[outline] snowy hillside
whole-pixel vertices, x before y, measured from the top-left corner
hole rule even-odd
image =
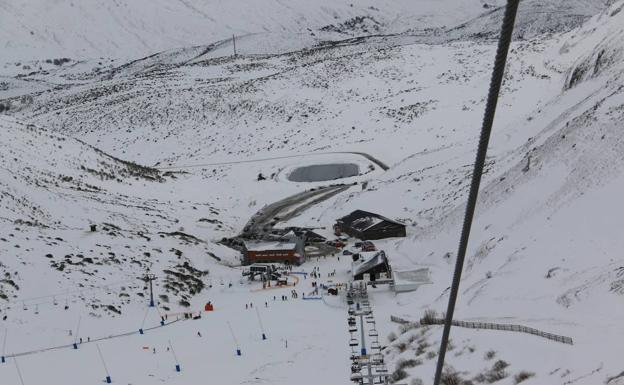
[[[251,3],[239,0],[226,2],[213,0],[141,1],[118,0],[111,2],[96,0],[71,1],[29,0],[19,1],[1,0],[0,5],[0,31],[2,35],[3,62],[71,58],[75,60],[94,58],[134,58],[160,51],[221,41],[232,51],[231,36],[260,38],[265,49],[269,45],[274,53],[304,47],[309,42],[344,39],[349,37],[396,33],[427,35],[434,31],[437,36],[456,37],[467,34],[482,37],[495,35],[502,15],[502,0],[471,0],[451,1],[447,0],[391,1],[290,1],[264,0]],[[519,16],[519,33],[526,37],[573,28],[594,14],[603,9],[607,0],[572,0],[524,1]]]
[[[421,0],[417,2],[401,0],[397,1],[308,1],[300,0],[284,2],[276,0],[248,1],[153,0],[147,1],[116,0],[111,2],[96,0],[71,1],[29,0],[20,1],[2,0],[0,4],[0,33],[3,37],[2,48],[7,56],[18,60],[68,57],[89,58],[99,57],[130,58],[178,47],[198,45],[242,35],[272,32],[284,34],[297,41],[300,35],[309,35],[324,27],[330,32],[362,35],[384,32],[400,32],[412,26],[433,27],[458,24],[483,12],[483,4],[500,5],[500,0],[489,1],[479,0],[445,1]]]
[[[382,285],[370,291],[387,366],[397,384],[431,383],[442,327],[396,326],[390,314],[415,322],[429,309],[444,313],[493,58],[501,2],[389,2],[385,4],[264,1],[257,9],[219,3],[220,17],[213,16],[207,3],[192,0],[153,5],[145,14],[140,2],[82,3],[57,2],[46,20],[32,11],[44,9],[33,0],[17,4],[0,1],[0,9],[19,16],[0,26],[21,45],[6,47],[20,65],[4,64],[0,81],[0,186],[0,275],[0,314],[10,334],[8,353],[29,353],[18,357],[31,382],[44,382],[47,367],[53,383],[67,383],[70,370],[79,384],[103,377],[94,344],[81,346],[79,356],[68,347],[39,354],[36,350],[72,343],[68,331],[81,318],[84,322],[83,338],[99,337],[117,382],[137,384],[195,384],[206,379],[206,357],[211,375],[224,383],[348,383],[350,365],[345,303],[339,298],[279,301],[280,295],[311,291],[310,276],[289,276],[295,286],[267,291],[258,283],[241,279],[239,252],[219,242],[240,234],[252,216],[261,217],[270,203],[324,186],[344,182],[344,189],[322,201],[302,200],[302,206],[266,216],[280,225],[310,226],[328,237],[335,219],[359,208],[407,223],[408,238],[374,242],[386,251],[394,270],[429,268],[432,282],[411,293],[395,294]],[[447,373],[464,379],[456,384],[622,384],[622,347],[615,342],[623,332],[624,246],[619,233],[624,224],[620,195],[624,185],[624,85],[624,1],[523,2],[504,80],[456,312],[456,319],[522,325],[573,338],[571,346],[528,335],[454,327],[451,334],[453,348],[447,356]],[[289,181],[295,168],[319,164],[352,164],[358,172],[347,178],[310,183]],[[299,271],[322,270],[321,283],[347,283],[350,265],[346,258],[310,259]],[[162,316],[199,311],[210,300],[217,310],[196,320],[158,326]],[[148,289],[138,278],[148,271],[156,274],[157,311],[145,310]],[[92,29],[53,27],[57,17],[92,18]],[[32,51],[65,49],[70,60],[46,62]],[[174,372],[168,342],[172,340],[183,366],[182,375]],[[0,364],[0,377],[19,384],[14,368]],[[31,19],[45,22],[29,37],[20,32]],[[114,34],[101,33],[108,18],[116,18]],[[231,33],[243,35],[237,40],[238,56],[231,56]],[[160,19],[186,20],[184,29]],[[260,339],[258,329],[267,327],[269,341]],[[139,327],[157,327],[144,335],[137,334]],[[52,31],[52,42],[40,31]],[[242,359],[233,353],[242,346]]]
[[[492,138],[485,184],[480,197],[456,313],[456,319],[525,325],[573,337],[575,347],[554,344],[527,337],[457,328],[450,333],[455,348],[446,360],[461,379],[477,381],[479,374],[496,374],[485,352],[492,351],[510,366],[502,370],[509,384],[522,371],[536,375],[526,383],[619,383],[616,378],[622,370],[619,358],[624,352],[612,339],[620,333],[623,266],[621,238],[617,234],[624,224],[619,196],[624,184],[624,165],[621,130],[624,119],[624,89],[621,85],[624,69],[621,64],[624,3],[618,3],[579,29],[551,41],[538,57],[551,69],[566,69],[552,78],[554,95],[547,99],[544,91],[533,90],[533,95],[544,97],[540,106],[530,113],[507,122],[504,109],[499,112]],[[435,151],[422,152],[398,164],[365,191],[308,214],[322,220],[337,210],[344,213],[356,208],[376,208],[379,202],[393,201],[394,211],[384,204],[384,211],[413,220],[412,239],[385,243],[396,267],[429,266],[433,275],[433,285],[423,287],[415,297],[398,296],[386,309],[394,314],[416,321],[430,308],[444,313],[464,207],[458,197],[465,197],[469,182],[469,167],[473,154],[468,154],[453,162],[458,150],[441,147]],[[427,382],[434,369],[434,359],[441,330],[413,330],[402,328],[403,334],[392,344],[388,354],[411,376]],[[507,85],[523,71],[509,67]],[[398,196],[402,197],[403,207],[396,205]]]

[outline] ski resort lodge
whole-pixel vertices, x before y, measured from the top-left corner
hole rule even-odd
[[[356,210],[350,214],[339,219],[334,226],[334,233],[339,236],[343,233],[364,240],[374,240],[395,237],[406,237],[406,226],[399,222],[387,218],[377,214],[361,210]]]
[[[244,261],[245,264],[260,263],[268,263],[275,262],[298,265],[302,263],[304,259],[304,255],[303,248],[296,242],[282,242],[277,241],[273,242],[245,242]]]

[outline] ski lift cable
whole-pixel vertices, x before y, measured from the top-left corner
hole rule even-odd
[[[505,11],[498,43],[497,51],[489,89],[487,102],[482,124],[481,133],[475,160],[474,168],[458,250],[443,332],[433,385],[440,385],[445,356],[447,350],[452,320],[458,294],[460,281],[471,228],[474,216],[480,184],[486,158],[488,145],[503,77],[509,49],[511,42],[519,1],[520,0],[508,0]]]
[[[120,285],[129,282],[134,282],[134,279],[125,279],[127,280],[118,281],[110,284],[98,286],[94,286],[90,288],[76,289],[77,290],[67,291],[41,296],[26,298],[4,302],[7,304],[16,304],[21,303],[25,306],[27,301],[31,307],[38,304],[46,304],[54,302],[55,297],[61,298],[76,294],[81,294],[92,291],[108,289],[108,288]],[[29,302],[41,299],[47,299],[52,297],[52,301],[39,302],[35,303],[31,303]]]
[[[15,358],[14,356],[13,361],[14,362],[20,381],[21,385],[24,385],[24,382],[22,374],[20,368],[18,364],[16,356]]]
[[[151,307],[148,306],[146,309],[141,325],[141,329],[143,329],[144,325],[145,325],[146,319],[148,315],[149,311]]]

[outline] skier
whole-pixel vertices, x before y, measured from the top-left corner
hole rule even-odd
[[[201,333],[200,332],[199,330],[197,333],[198,337],[202,337]]]

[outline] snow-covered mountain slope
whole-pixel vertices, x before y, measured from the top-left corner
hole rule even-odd
[[[81,291],[119,281],[134,282],[126,298],[97,297],[98,302],[113,301],[118,310],[144,292],[136,284],[136,279],[148,270],[155,271],[185,269],[185,263],[190,263],[188,274],[198,273],[190,270],[195,265],[202,266],[202,271],[219,259],[227,263],[236,262],[237,258],[230,250],[212,243],[201,234],[202,239],[194,237],[198,228],[214,230],[213,236],[229,227],[220,220],[220,210],[208,202],[189,202],[181,199],[173,205],[161,186],[175,184],[177,177],[114,158],[75,139],[2,117],[0,143],[2,158],[0,212],[3,227],[0,248],[3,257],[0,264],[4,278],[0,283],[0,296],[10,303],[18,301],[33,305],[28,299],[44,292],[61,294],[66,291]],[[170,285],[172,300],[190,298],[188,292],[197,293],[198,288]],[[206,257],[188,259],[186,253]],[[109,310],[96,306],[96,314]],[[96,226],[96,232],[89,231],[91,224]]]
[[[535,374],[527,383],[602,383],[617,384],[622,368],[619,358],[624,352],[612,339],[621,333],[623,260],[621,251],[624,246],[618,233],[623,226],[624,213],[619,197],[624,186],[624,152],[621,127],[624,121],[624,67],[620,59],[623,49],[624,3],[620,2],[579,28],[550,42],[539,56],[549,68],[567,68],[554,84],[556,95],[543,101],[535,111],[505,123],[505,109],[499,111],[493,131],[486,174],[474,223],[456,314],[457,319],[525,325],[572,337],[575,344],[570,347],[520,335],[455,328],[451,334],[455,349],[446,359],[462,379],[475,381],[495,363],[483,357],[487,350],[496,350],[496,357],[510,364],[504,371],[508,377],[499,383],[513,383],[513,375],[525,371]],[[434,283],[420,288],[416,296],[399,296],[384,308],[388,311],[412,320],[423,316],[426,309],[445,310],[464,207],[461,203],[467,194],[473,154],[442,147],[434,151],[422,152],[399,163],[366,190],[325,205],[307,214],[322,221],[357,208],[382,209],[394,217],[409,219],[414,223],[409,240],[384,242],[395,268],[430,267]],[[429,381],[441,330],[404,330],[398,340],[390,345],[389,355],[399,368],[401,361],[417,358],[418,364],[404,366],[409,377]],[[508,67],[506,86],[510,85],[520,72],[513,64]],[[533,89],[533,98],[541,98],[545,93]],[[477,138],[476,125],[472,135]]]
[[[251,3],[243,1],[156,0],[152,1],[137,1],[119,0],[108,2],[99,0],[73,1],[27,0],[19,2],[4,0],[0,2],[0,30],[2,37],[3,61],[66,58],[132,58],[174,48],[205,44],[215,41],[227,41],[234,35],[244,38],[251,35],[261,38],[264,49],[271,47],[276,52],[292,47],[301,48],[305,43],[339,39],[347,37],[407,32],[428,35],[433,31],[456,38],[460,36],[491,36],[495,33],[502,14],[503,0],[419,1],[290,1],[264,0]],[[554,32],[575,27],[603,8],[607,0],[580,0],[570,1],[550,0],[548,1],[524,1],[520,9],[519,28],[521,35],[528,37],[543,32]]]
[[[3,38],[2,49],[6,56],[19,60],[70,57],[137,57],[172,48],[204,44],[238,35],[269,32],[282,32],[297,40],[297,34],[308,34],[323,27],[335,32],[362,34],[402,31],[413,26],[432,27],[458,24],[483,12],[482,4],[500,5],[502,1],[467,0],[457,1],[440,0],[398,1],[308,1],[300,0],[284,2],[279,0],[245,1],[156,0],[144,1],[117,0],[113,1],[92,0],[74,1],[27,0],[19,1],[3,0],[0,4],[0,34]]]
[[[549,1],[525,0],[520,3],[514,34],[515,38],[527,38],[569,30],[579,26],[589,18],[603,10],[611,2],[607,0],[561,0]],[[481,38],[486,37],[492,38],[498,36],[503,15],[504,7],[497,7],[486,13],[459,25],[449,30],[449,34],[464,37],[468,36]]]
[[[382,146],[400,147],[383,160],[393,162],[419,151],[461,143],[466,139],[467,129],[478,124],[482,113],[478,107],[486,90],[494,45],[490,43],[460,42],[449,45],[397,44],[395,39],[376,38],[278,55],[210,58],[203,60],[201,48],[170,52],[114,68],[100,74],[80,74],[72,78],[61,70],[51,73],[44,71],[18,78],[25,96],[11,98],[11,111],[26,119],[72,135],[79,135],[89,142],[113,154],[150,164],[184,163],[259,157],[305,151],[358,150],[375,152]],[[559,79],[563,70],[533,59],[547,46],[535,40],[518,44],[512,57],[517,79],[505,91],[502,117],[509,119],[529,113],[541,102],[539,98],[523,104],[513,103],[539,87],[543,101],[558,92],[548,87]],[[33,84],[54,83],[66,78],[63,89],[29,92]],[[73,74],[80,64],[66,70]],[[417,144],[404,145],[413,138]]]

